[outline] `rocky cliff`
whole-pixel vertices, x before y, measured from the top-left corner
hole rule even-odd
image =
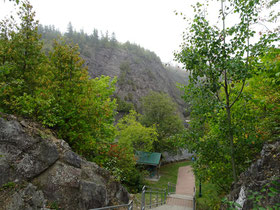
[[[127,203],[129,199],[129,194],[122,186],[111,177],[107,171],[99,167],[94,163],[87,161],[72,151],[67,143],[63,140],[55,138],[50,131],[41,129],[39,125],[24,120],[20,120],[10,115],[0,114],[0,209],[10,210],[59,208],[73,210],[80,209],[82,210],[120,203]]]
[[[181,97],[182,93],[177,87],[177,83],[186,84],[188,79],[186,73],[179,69],[173,70],[164,66],[158,57],[152,53],[138,47],[139,51],[134,51],[130,48],[125,46],[119,47],[101,47],[97,49],[94,55],[88,56],[83,55],[89,68],[89,73],[92,78],[98,77],[104,75],[118,78],[116,94],[124,101],[133,103],[136,109],[140,110],[141,98],[147,95],[150,91],[163,92],[167,93],[178,105],[180,112],[183,113],[186,107]],[[133,49],[137,49],[137,45],[132,47]]]
[[[182,93],[177,87],[177,83],[187,84],[188,80],[188,74],[184,71],[180,69],[164,65],[156,54],[137,45],[129,43],[130,42],[122,43],[118,42],[115,38],[116,37],[102,36],[95,28],[93,34],[87,34],[83,32],[79,32],[75,31],[71,33],[66,33],[63,35],[53,27],[49,26],[39,26],[39,32],[42,36],[44,43],[44,50],[48,51],[51,49],[53,39],[58,38],[60,34],[71,43],[79,44],[81,56],[86,60],[86,65],[88,66],[89,74],[92,78],[98,77],[104,75],[118,78],[116,96],[121,100],[133,104],[137,111],[141,111],[141,98],[151,91],[164,92],[168,94],[178,105],[179,110],[182,114],[185,110],[186,106],[181,97]]]
[[[254,206],[256,210],[257,209],[268,209],[268,207],[272,207],[270,209],[280,209],[280,145],[280,140],[275,143],[265,145],[262,150],[260,158],[251,165],[245,172],[241,174],[239,180],[237,184],[237,188],[228,195],[228,200],[233,201],[241,206],[236,209],[253,209]]]

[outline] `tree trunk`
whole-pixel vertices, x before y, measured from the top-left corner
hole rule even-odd
[[[237,178],[236,169],[234,153],[236,152],[234,152],[233,135],[232,131],[231,114],[231,110],[229,106],[226,106],[227,115],[228,127],[228,138],[230,142],[230,151],[231,159],[232,169],[234,181],[234,189],[237,183]]]

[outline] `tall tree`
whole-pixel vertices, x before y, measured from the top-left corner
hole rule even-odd
[[[79,57],[78,46],[74,45],[68,45],[65,41],[61,40],[55,42],[47,57],[42,50],[42,44],[38,31],[38,23],[34,19],[34,13],[31,6],[27,0],[20,3],[20,11],[18,14],[21,22],[18,26],[12,21],[2,21],[0,35],[0,110],[6,112],[15,113],[19,115],[37,120],[45,125],[56,129],[60,137],[64,138],[76,151],[90,159],[94,157],[97,143],[102,142],[113,142],[115,129],[113,123],[114,119],[115,101],[110,98],[114,91],[115,80],[108,77],[103,76],[99,78],[90,79],[83,60]]]
[[[13,18],[2,21],[1,26],[1,35],[0,33],[1,45],[0,47],[1,51],[0,55],[2,62],[2,68],[7,70],[3,78],[3,90],[5,89],[2,96],[2,105],[13,110],[17,104],[21,104],[25,97],[34,96],[36,89],[40,86],[39,81],[40,75],[42,75],[45,70],[44,64],[46,63],[46,57],[42,51],[42,43],[40,40],[40,36],[37,31],[38,29],[38,22],[34,20],[35,14],[32,10],[32,7],[27,0],[21,3],[21,5],[18,14],[21,22],[18,25],[14,23]]]
[[[67,36],[71,38],[73,35],[74,31],[73,26],[71,22],[69,22],[67,26]]]
[[[184,127],[183,122],[178,113],[177,106],[168,95],[164,93],[151,92],[143,98],[142,105],[143,115],[141,118],[141,123],[148,127],[155,125],[158,135],[158,142],[155,142],[154,147],[154,151],[171,151],[177,149],[175,145],[170,141],[177,141],[173,138],[170,138],[183,131]]]
[[[271,42],[276,40],[276,34],[272,33],[262,35],[259,42],[254,44],[250,43],[250,39],[254,37],[255,32],[252,25],[257,23],[260,2],[255,0],[241,1],[243,0],[233,0],[227,1],[221,0],[221,7],[220,14],[222,27],[212,26],[206,18],[205,13],[199,3],[194,7],[195,11],[195,15],[193,21],[190,25],[189,30],[185,33],[181,51],[175,55],[177,60],[184,64],[184,68],[190,72],[190,82],[187,88],[188,92],[188,97],[192,98],[194,103],[198,107],[194,108],[198,118],[192,120],[197,120],[202,128],[207,129],[202,125],[208,122],[205,121],[209,116],[216,117],[224,122],[220,126],[226,134],[229,145],[229,154],[231,158],[232,174],[234,182],[237,183],[237,170],[235,154],[236,153],[235,128],[233,122],[233,118],[232,111],[236,103],[241,97],[247,80],[252,74],[252,70],[258,62],[257,57],[265,52],[263,51],[269,46]],[[227,19],[232,15],[239,15],[237,23],[232,25],[228,24]],[[205,134],[201,133],[202,137]]]
[[[140,151],[153,151],[153,146],[157,140],[157,135],[156,128],[154,127],[146,127],[140,124],[141,123],[137,121],[137,117],[138,119],[140,115],[139,115],[134,111],[130,111],[130,113],[122,118],[118,123],[117,125],[118,131],[117,137],[118,141],[118,143],[121,147],[131,151],[134,152],[137,150]]]

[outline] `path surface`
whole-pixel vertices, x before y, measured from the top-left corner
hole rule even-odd
[[[180,167],[178,171],[178,175],[176,187],[176,194],[193,196],[195,184],[195,178],[193,173],[192,170],[191,166],[186,166],[184,167]]]
[[[170,195],[168,196],[167,200],[166,205],[160,206],[156,208],[153,209],[156,210],[192,210],[193,208],[193,196],[195,184],[195,179],[191,166],[186,166],[184,167],[180,167],[178,171],[178,175],[176,187],[176,194]]]

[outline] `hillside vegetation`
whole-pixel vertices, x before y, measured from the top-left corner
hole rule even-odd
[[[39,25],[38,30],[39,34],[41,34],[44,45],[43,49],[47,52],[51,50],[53,40],[62,37],[69,43],[78,44],[81,55],[88,67],[88,72],[91,78],[99,77],[102,75],[110,76],[112,78],[117,77],[116,89],[115,96],[119,103],[118,111],[128,113],[128,107],[133,106],[136,110],[141,112],[141,98],[145,96],[151,91],[167,93],[178,105],[179,110],[182,116],[185,111],[186,105],[182,99],[183,92],[176,87],[178,83],[186,85],[188,81],[187,73],[186,72],[169,65],[164,65],[156,54],[137,45],[129,42],[123,43],[118,42],[114,33],[109,35],[108,32],[104,34],[96,29],[93,30],[92,34],[88,34],[81,31],[76,31],[70,22],[67,31],[67,32],[63,34],[52,26],[45,26]]]
[[[104,34],[94,29],[92,34],[87,34],[82,31],[76,32],[70,22],[67,33],[63,34],[51,26],[41,26],[35,19],[35,15],[28,1],[19,1],[17,8],[20,22],[16,23],[15,18],[11,17],[0,21],[0,111],[34,120],[53,130],[58,137],[67,141],[74,151],[91,161],[106,169],[131,192],[138,192],[144,183],[143,174],[136,166],[134,151],[139,150],[155,152],[175,152],[180,148],[187,148],[195,153],[196,161],[192,164],[197,179],[215,186],[219,198],[209,204],[210,208],[218,208],[220,198],[232,190],[242,189],[238,183],[239,177],[260,154],[263,147],[268,154],[272,154],[272,169],[279,161],[276,157],[278,146],[263,146],[269,144],[279,145],[280,125],[280,49],[274,45],[279,42],[279,28],[266,31],[256,31],[255,25],[261,20],[265,20],[260,14],[261,7],[270,9],[274,5],[279,6],[279,1],[233,0],[221,1],[221,11],[217,14],[219,26],[211,24],[206,15],[207,5],[198,4],[193,6],[195,15],[183,37],[181,48],[175,55],[177,61],[182,63],[187,73],[163,65],[158,57],[153,53],[129,42],[119,43],[114,35]],[[257,208],[265,207],[260,200],[269,199],[272,195],[263,190],[261,199],[252,201]],[[279,187],[274,189],[273,181],[280,179],[273,174],[269,174],[266,181],[279,195]],[[242,204],[226,200],[225,207],[236,208]],[[183,92],[176,87],[176,81],[185,84]],[[267,21],[275,21],[280,14],[272,14]],[[236,18],[236,23],[227,26],[230,17]],[[190,120],[188,127],[184,126],[185,116]],[[247,197],[253,196],[252,192],[246,192]],[[180,99],[183,93],[184,100]]]
[[[173,79],[168,78],[168,70],[164,68],[159,58],[153,53],[131,43],[119,44],[114,37],[103,36],[99,38],[96,29],[92,35],[75,32],[70,25],[67,33],[63,36],[56,30],[51,27],[41,27],[35,19],[35,15],[28,1],[21,1],[17,7],[20,22],[16,23],[13,17],[1,21],[0,42],[0,111],[6,113],[13,114],[37,121],[46,127],[51,128],[56,132],[58,137],[67,141],[74,151],[91,161],[95,162],[112,173],[116,180],[120,181],[127,186],[129,190],[136,191],[140,189],[143,183],[143,175],[136,166],[134,155],[135,150],[153,151],[157,152],[166,151],[176,151],[182,144],[182,138],[184,130],[182,115],[178,110],[178,105],[173,100],[181,103],[181,112],[183,108],[183,104]],[[161,103],[153,104],[143,103],[151,97]],[[126,114],[118,123],[115,116],[120,112],[119,118]],[[143,115],[136,113],[141,111]]]
[[[265,145],[279,140],[280,114],[279,110],[280,100],[279,96],[280,74],[280,49],[274,45],[280,43],[279,30],[276,23],[274,30],[262,30],[257,27],[261,21],[268,23],[276,20],[280,14],[276,12],[279,7],[279,1],[222,1],[220,10],[217,14],[217,24],[212,24],[207,15],[207,5],[198,3],[193,7],[195,15],[183,37],[184,41],[181,45],[181,49],[176,55],[176,59],[183,64],[185,69],[190,72],[189,83],[185,88],[185,100],[189,102],[191,112],[190,117],[190,126],[187,133],[187,147],[196,153],[196,160],[193,166],[197,178],[203,182],[210,182],[216,185],[220,195],[227,193],[232,189],[236,190],[239,177],[260,154],[261,149]],[[243,207],[244,200],[236,204],[232,199],[227,207],[235,209]],[[263,17],[261,12],[264,8],[271,11],[270,19]],[[279,181],[277,174],[272,174],[268,182],[272,183],[275,178]],[[260,210],[267,206],[258,201],[255,201]],[[245,197],[252,197],[252,192],[246,191]],[[270,199],[268,194],[263,195],[262,199]],[[271,7],[275,4],[275,13]],[[273,161],[277,161],[275,157],[270,157]],[[212,203],[212,208],[219,206]],[[279,185],[276,192],[280,192]],[[274,203],[276,209],[278,204]]]

